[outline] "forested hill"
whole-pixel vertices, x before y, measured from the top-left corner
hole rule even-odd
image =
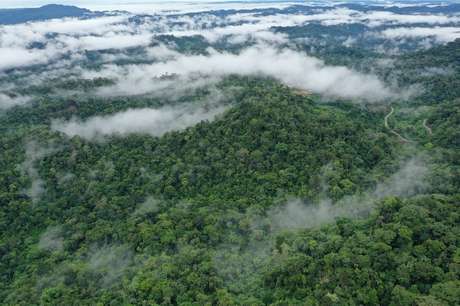
[[[16,24],[33,21],[38,21],[56,18],[71,17],[81,17],[89,14],[92,12],[89,10],[80,8],[73,6],[51,4],[36,8],[30,8],[8,9],[0,9],[0,24]]]
[[[438,46],[428,50],[419,51],[413,54],[408,54],[397,59],[393,68],[385,71],[391,79],[394,75],[394,71],[404,72],[398,76],[402,84],[423,84],[424,89],[423,93],[418,97],[423,105],[429,101],[434,104],[442,103],[440,101],[448,101],[460,97],[460,39],[455,40],[446,44],[447,45]]]
[[[0,26],[0,239],[0,305],[180,305],[185,306],[228,305],[336,305],[460,305],[460,86],[458,5],[371,5],[351,3],[311,5],[302,3],[258,2],[133,4],[133,13],[120,10],[102,14],[72,7],[48,6],[43,16],[38,9],[15,12],[27,22]]]
[[[327,224],[334,220],[294,201],[283,210],[263,212],[275,202],[290,201],[294,197],[318,204],[318,208],[338,217],[347,216],[352,210],[336,214],[323,200],[336,201],[347,196],[362,204],[352,207],[364,215],[370,214],[373,200],[365,195],[387,180],[386,195],[402,195],[389,179],[398,171],[400,158],[396,153],[401,144],[384,130],[381,119],[350,105],[342,109],[318,104],[270,80],[228,79],[221,87],[243,86],[244,95],[235,99],[233,107],[211,123],[204,122],[180,132],[169,133],[157,139],[149,136],[114,137],[108,142],[96,143],[76,137],[69,139],[38,125],[26,126],[16,133],[2,137],[2,199],[3,207],[1,267],[4,287],[2,299],[9,305],[38,299],[43,304],[110,302],[142,304],[235,303],[260,305],[283,300],[290,305],[308,301],[312,303],[331,304],[345,301],[365,303],[436,300],[448,303],[456,300],[454,293],[457,253],[447,246],[458,243],[458,216],[454,197],[429,195],[409,200],[390,198],[381,203],[375,202],[377,209],[367,221],[344,220],[319,230],[281,233],[291,228],[302,228],[314,216],[315,222]],[[30,189],[26,196],[20,191],[30,185],[47,189],[40,197]],[[17,145],[25,134],[26,152]],[[409,284],[416,287],[418,293],[405,289]]]

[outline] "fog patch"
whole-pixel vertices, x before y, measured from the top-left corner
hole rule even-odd
[[[426,160],[426,157],[421,154],[406,161],[399,170],[382,183],[378,184],[372,195],[378,200],[388,196],[408,197],[425,191],[429,186],[427,178],[430,172],[430,170]]]
[[[148,134],[154,136],[161,136],[168,132],[182,130],[199,122],[213,119],[219,114],[223,113],[227,108],[223,106],[208,109],[203,107],[196,108],[184,107],[166,107],[158,109],[145,108],[137,109],[131,109],[111,115],[103,116],[94,116],[85,121],[74,119],[67,121],[56,120],[52,122],[52,129],[63,133],[70,137],[79,136],[89,140],[100,139],[105,136],[115,135],[120,136],[124,136],[135,133],[144,134]]]
[[[104,36],[91,36],[73,37],[69,36],[60,40],[73,50],[79,50],[77,49],[92,51],[96,50],[117,49],[122,49],[139,46],[146,46],[150,44],[152,40],[152,34],[145,33],[141,34],[136,34],[124,33],[120,34],[116,33],[112,33]]]
[[[145,215],[145,214],[158,212],[160,208],[159,205],[160,205],[160,201],[152,197],[148,197],[143,203],[139,205],[137,209],[135,210],[133,214],[136,215]]]
[[[88,259],[88,264],[87,266],[90,271],[100,277],[102,281],[102,286],[106,287],[110,287],[119,281],[128,270],[129,266],[133,263],[133,254],[128,245],[114,245],[110,246],[104,246],[100,248],[93,249],[90,253]]]
[[[68,172],[69,173],[61,173],[57,178],[58,185],[64,185],[68,183],[74,179],[75,177],[76,176],[72,173]]]
[[[105,67],[100,71],[91,73],[93,77],[100,76],[118,76],[118,86],[126,90],[130,89],[132,93],[136,92],[138,83],[141,93],[146,91],[143,79],[149,81],[149,88],[154,89],[153,79],[160,79],[172,74],[183,77],[198,75],[221,77],[232,74],[243,75],[261,75],[275,78],[289,86],[295,87],[333,97],[371,101],[382,101],[387,99],[406,98],[407,92],[388,87],[375,75],[361,73],[343,66],[333,66],[327,65],[320,59],[289,49],[279,49],[266,45],[258,45],[246,49],[238,54],[234,54],[226,52],[218,52],[209,48],[209,55],[178,55],[173,60],[145,65],[134,65],[127,68],[121,68],[110,66]]]
[[[20,48],[13,48],[0,48],[0,58],[2,59],[0,62],[0,70],[3,70],[12,68],[28,66],[38,64],[42,64],[47,62],[53,55],[43,50],[28,50]]]
[[[144,70],[144,66],[137,66],[123,67],[110,65],[110,71],[108,75],[106,70],[98,72],[90,72],[86,75],[93,77],[98,77],[98,75],[103,75],[117,80],[115,85],[99,88],[94,94],[104,97],[140,95],[147,95],[154,97],[168,98],[173,100],[190,93],[197,89],[217,84],[222,79],[219,77],[197,75],[177,75],[165,73],[165,74],[158,76],[154,74],[150,75]]]
[[[448,24],[453,23],[460,22],[460,16],[452,16],[433,14],[398,14],[390,12],[380,11],[372,11],[368,13],[360,13],[361,15],[360,22],[366,22],[370,26],[378,26],[392,24],[413,24],[426,23],[431,25],[442,24]]]
[[[252,287],[257,287],[261,270],[266,266],[267,262],[270,258],[273,241],[269,240],[261,241],[251,240],[247,246],[243,247],[236,245],[223,245],[219,246],[214,255],[213,260],[213,265],[220,277],[224,280],[227,287],[234,292],[243,292]]]
[[[449,67],[427,67],[423,69],[422,69],[419,71],[421,75],[425,77],[440,76],[447,76],[452,75],[456,72],[455,71],[453,68]]]
[[[435,37],[436,41],[442,43],[446,43],[454,40],[460,37],[460,27],[400,27],[398,28],[393,28],[384,30],[380,33],[383,37],[391,39],[416,38],[431,37]]]
[[[45,157],[50,154],[57,150],[51,146],[44,146],[40,145],[37,141],[31,140],[26,142],[25,147],[25,159],[21,165],[20,164],[20,169],[22,173],[27,175],[31,181],[30,187],[24,190],[25,194],[30,197],[33,203],[37,202],[45,191],[45,183],[40,177],[36,164]]]
[[[418,155],[402,163],[398,171],[377,185],[373,190],[362,194],[347,196],[335,203],[328,199],[323,199],[319,203],[306,205],[303,201],[296,199],[289,201],[284,205],[280,207],[276,207],[268,211],[267,215],[274,230],[277,231],[289,229],[297,229],[318,227],[323,224],[332,223],[339,217],[354,218],[367,216],[373,209],[378,201],[390,196],[407,197],[418,194],[426,190],[429,186],[427,179],[429,172],[429,168],[426,163],[424,156]]]
[[[235,227],[230,225],[227,241],[216,247],[213,258],[213,264],[216,271],[225,282],[226,286],[234,292],[246,292],[248,288],[257,288],[262,279],[263,272],[272,259],[282,259],[289,251],[289,247],[284,244],[275,248],[276,237],[282,232],[312,228],[335,222],[337,218],[357,218],[366,217],[370,215],[378,201],[390,196],[406,197],[421,193],[429,187],[428,180],[430,169],[425,156],[422,153],[400,163],[399,170],[382,181],[374,188],[366,192],[345,197],[334,203],[329,199],[325,198],[314,204],[306,204],[302,200],[293,198],[283,205],[269,209],[265,214],[260,210],[253,210],[249,209],[244,213],[232,212],[234,220],[231,224],[239,224]],[[324,166],[323,172],[334,171],[331,164]],[[323,192],[328,188],[324,187]]]
[[[83,19],[75,18],[65,18],[19,24],[15,25],[0,26],[0,59],[0,70],[23,67],[32,65],[45,64],[57,59],[62,60],[62,56],[67,54],[72,57],[83,54],[83,50],[120,49],[137,46],[147,46],[151,41],[151,33],[141,26],[127,23],[128,15],[122,16],[109,16]]]
[[[357,38],[353,37],[347,37],[347,39],[341,43],[344,45],[344,46],[349,48],[353,46],[357,41]]]
[[[0,93],[0,110],[9,108],[20,105],[23,105],[30,101],[31,98],[26,96],[12,96]]]
[[[285,34],[279,33],[275,33],[271,31],[266,31],[262,30],[253,33],[237,34],[232,34],[227,40],[228,43],[237,45],[245,43],[249,41],[251,42],[254,41],[257,43],[280,44],[278,45],[289,43],[288,36]]]
[[[265,216],[261,213],[248,211],[244,214],[236,214],[237,224],[244,224],[248,219],[250,223],[249,233],[238,236],[235,243],[223,243],[216,248],[213,258],[213,264],[216,271],[225,282],[226,286],[234,292],[245,292],[249,288],[256,288],[262,280],[263,272],[272,259],[276,260],[284,257],[289,251],[289,247],[284,244],[275,249],[276,236],[282,232],[312,228],[335,222],[337,218],[357,218],[369,216],[378,201],[390,196],[406,197],[422,192],[429,187],[427,180],[429,168],[423,155],[417,155],[401,163],[399,170],[379,184],[375,188],[364,193],[345,197],[336,203],[329,199],[324,199],[314,204],[307,204],[299,199],[291,199],[281,206],[271,208],[266,212]],[[326,165],[324,172],[333,171],[332,166]],[[239,231],[237,227],[236,232],[229,233],[228,236],[237,235]]]
[[[231,10],[254,9],[277,8],[281,9],[291,6],[293,3],[284,3],[274,2],[270,3],[260,2],[237,2],[239,1],[231,2],[224,1],[210,2],[199,1],[191,2],[183,2],[179,1],[175,2],[164,2],[156,1],[152,3],[141,2],[137,3],[114,3],[106,4],[108,3],[100,4],[83,4],[83,7],[93,10],[126,11],[138,14],[150,14],[169,15],[193,13],[206,12],[212,10]]]
[[[64,240],[62,236],[62,228],[59,226],[50,226],[41,234],[38,245],[38,248],[42,250],[53,251],[61,251],[63,248],[64,244]]]
[[[232,36],[239,37],[239,41],[240,43],[250,39],[263,40],[281,43],[287,42],[287,35],[274,33],[270,31],[270,28],[276,26],[292,26],[301,25],[304,21],[310,19],[305,15],[279,15],[282,20],[272,20],[270,16],[265,16],[255,22],[248,22],[248,20],[244,23],[239,22],[235,25],[231,24],[226,26],[210,28],[194,27],[190,30],[186,29],[178,29],[164,34],[173,35],[177,37],[188,37],[198,35],[203,36],[209,43],[214,43],[227,36]],[[229,17],[238,16],[238,14]],[[226,20],[227,24],[230,20]]]

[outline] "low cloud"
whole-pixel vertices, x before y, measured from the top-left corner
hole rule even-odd
[[[276,231],[290,229],[310,228],[319,226],[323,224],[334,222],[336,218],[341,217],[354,218],[368,215],[372,210],[378,201],[390,196],[407,197],[423,192],[429,187],[427,177],[429,173],[429,168],[421,155],[414,157],[402,164],[399,170],[384,181],[378,184],[375,189],[364,194],[360,195],[347,196],[335,203],[328,199],[325,199],[314,205],[308,205],[298,199],[292,200],[280,207],[276,207],[270,210],[267,214],[272,228]]]
[[[427,163],[426,158],[423,154],[419,154],[403,163],[398,171],[390,176],[387,180],[377,185],[377,186],[373,193],[373,198],[379,200],[388,196],[408,197],[423,192],[429,188],[429,184],[427,179],[430,172],[429,166]]]
[[[50,54],[42,50],[28,50],[21,48],[0,48],[0,58],[2,59],[0,62],[0,70],[20,67],[46,63],[50,58]]]
[[[250,39],[275,43],[284,43],[287,37],[269,32],[272,27],[288,27],[317,22],[327,26],[332,25],[359,23],[369,26],[416,24],[423,23],[433,25],[450,25],[460,22],[460,16],[431,14],[397,14],[386,11],[361,11],[340,7],[318,8],[299,13],[294,13],[279,11],[277,13],[263,14],[259,12],[234,12],[230,14],[218,15],[201,10],[207,8],[211,10],[220,5],[215,3],[196,5],[174,5],[174,14],[161,13],[160,5],[146,6],[157,9],[152,16],[138,16],[131,20],[132,14],[119,12],[114,15],[89,18],[65,18],[11,25],[0,26],[0,57],[4,59],[0,65],[0,70],[34,64],[43,64],[69,53],[74,54],[86,50],[121,49],[138,46],[147,46],[155,34],[169,34],[177,36],[201,35],[211,43],[228,36],[236,36],[232,39],[237,42]],[[269,3],[259,4],[241,3],[235,6],[239,8],[256,8],[271,7],[284,8],[293,4],[287,3]],[[198,8],[203,13],[191,15],[183,15],[189,8]],[[222,6],[228,9],[234,5],[226,2]],[[135,7],[144,7],[145,5],[128,5],[135,11]],[[36,43],[43,45],[39,48],[30,47]]]
[[[156,14],[167,15],[182,14],[204,12],[212,10],[237,10],[246,9],[285,8],[295,4],[300,4],[297,2],[238,2],[221,1],[207,2],[203,1],[185,2],[180,1],[147,3],[143,2],[135,3],[112,3],[103,3],[103,4],[91,2],[91,3],[80,2],[81,6],[92,10],[105,11],[126,11],[138,14]]]
[[[133,262],[134,258],[133,259],[134,254],[131,250],[128,245],[113,245],[109,246],[106,246],[92,250],[89,255],[88,262],[88,269],[93,273],[100,276],[102,281],[101,285],[104,287],[110,287],[118,282],[123,275],[128,271],[129,267]]]
[[[41,234],[38,245],[39,249],[43,250],[52,251],[59,251],[63,249],[64,241],[64,240],[62,236],[62,231],[61,227],[57,226],[52,226],[50,227],[49,227]]]
[[[4,94],[0,93],[0,110],[5,109],[6,109],[19,105],[23,105],[30,101],[30,97],[24,96],[14,96],[14,97]]]
[[[241,238],[240,243],[223,243],[216,248],[213,259],[214,267],[230,289],[236,292],[259,281],[266,265],[274,263],[268,261],[275,255],[287,251],[283,246],[275,248],[275,236],[285,230],[296,230],[316,227],[333,222],[339,217],[354,218],[367,216],[373,209],[378,201],[389,196],[397,196],[402,197],[414,195],[428,188],[427,178],[430,171],[423,155],[418,155],[402,163],[398,171],[379,184],[373,189],[364,194],[349,196],[334,204],[330,199],[325,199],[314,205],[309,205],[298,199],[292,199],[285,204],[268,210],[267,214],[264,218],[257,212],[248,211],[246,216],[236,213],[236,220],[252,219],[250,235]]]
[[[83,71],[82,75],[86,79],[91,79],[101,77],[117,80],[116,84],[109,86],[100,88],[94,93],[97,95],[107,97],[137,95],[142,95],[147,94],[158,97],[167,97],[173,100],[177,97],[183,96],[185,93],[189,93],[199,88],[213,86],[221,80],[218,76],[206,76],[202,75],[198,76],[189,74],[185,75],[175,75],[168,73],[158,75],[154,72],[146,71],[149,69],[144,65],[137,65],[121,66],[108,64],[103,69],[98,71]]]
[[[116,31],[125,30],[127,26],[122,24],[130,16],[124,15],[118,16],[111,16],[81,19],[79,18],[68,18],[54,19],[46,21],[31,22],[14,25],[10,25],[0,26],[1,45],[20,45],[24,46],[33,41],[39,41],[43,42],[47,39],[46,34],[52,33],[56,34],[75,35],[86,35],[90,34],[99,35]]]
[[[84,50],[121,49],[136,46],[145,46],[150,43],[152,34],[144,27],[133,24],[127,22],[129,15],[109,16],[85,19],[73,18],[54,19],[48,21],[32,22],[15,25],[0,26],[0,56],[2,60],[0,64],[0,70],[23,67],[38,64],[45,64],[69,54],[74,56]]]
[[[25,189],[24,192],[26,195],[30,197],[33,203],[37,202],[45,191],[45,182],[42,180],[36,167],[36,163],[42,159],[49,154],[50,154],[56,150],[50,146],[45,147],[41,145],[37,142],[32,140],[25,143],[25,159],[19,168],[24,174],[28,175],[31,182],[29,188]]]
[[[148,197],[142,204],[140,204],[133,214],[138,216],[150,213],[154,213],[158,211],[159,209],[160,201],[152,197]]]
[[[59,121],[52,122],[52,129],[63,133],[71,137],[78,135],[79,136],[88,139],[99,139],[104,136],[115,135],[123,136],[135,133],[148,134],[154,136],[161,136],[166,133],[172,131],[181,130],[205,120],[211,120],[217,115],[223,112],[227,108],[221,107],[212,108],[208,110],[204,108],[169,108],[153,109],[148,108],[138,109],[132,109],[112,115],[104,116],[95,116],[85,121],[81,121],[74,119],[67,122]]]
[[[460,22],[460,16],[452,16],[433,14],[398,14],[390,12],[380,11],[375,11],[367,13],[360,13],[361,21],[368,21],[368,26],[380,26],[386,24],[411,24],[426,23],[431,25],[442,24],[448,24],[453,23]]]
[[[173,5],[175,11],[163,11],[158,7],[170,7],[160,5],[146,6],[159,9],[149,16],[134,16],[125,12],[93,18],[66,18],[12,25],[0,26],[0,71],[40,64],[48,64],[42,76],[39,71],[22,79],[20,73],[11,83],[36,84],[49,78],[72,74],[92,74],[96,76],[110,76],[118,81],[117,86],[103,89],[97,93],[104,95],[142,94],[165,89],[178,80],[190,85],[190,75],[202,75],[212,76],[206,82],[228,74],[261,75],[275,78],[288,85],[333,97],[379,101],[395,98],[407,98],[407,92],[402,92],[383,83],[374,75],[361,73],[345,67],[325,65],[321,60],[287,48],[279,50],[279,46],[289,44],[288,35],[271,31],[272,27],[285,27],[316,23],[331,25],[359,23],[368,26],[400,26],[379,32],[379,27],[371,35],[392,39],[427,38],[423,43],[427,46],[434,42],[447,42],[459,37],[459,28],[455,26],[460,20],[460,16],[435,14],[397,14],[386,11],[362,11],[339,7],[319,7],[296,11],[272,10],[268,12],[254,11],[236,11],[219,14],[211,11],[186,15],[182,14],[188,10],[235,6],[240,8],[267,7],[285,8],[293,4],[266,3],[261,4],[237,3],[227,4]],[[164,45],[154,46],[156,35],[172,34],[177,37],[199,35],[213,43],[223,39],[226,44],[244,44],[248,42],[256,45],[236,54],[209,49],[209,56],[191,56],[180,53]],[[158,78],[165,74],[177,74],[184,77],[169,82]],[[136,61],[155,64],[135,65],[106,64],[114,62],[123,63]],[[347,47],[357,43],[352,37],[343,42]],[[446,25],[446,27],[420,27],[419,23],[434,25]],[[101,69],[83,71],[83,67],[98,67],[105,64]],[[133,55],[125,48],[140,47]],[[84,51],[109,50],[111,52],[96,52],[88,54]],[[3,102],[0,96],[0,106],[14,103],[13,101]],[[95,61],[98,65],[81,65]],[[418,27],[404,27],[412,24]]]
[[[365,74],[355,71],[344,66],[328,66],[320,59],[289,49],[279,50],[268,45],[259,45],[245,49],[239,54],[209,50],[210,55],[178,55],[173,59],[162,62],[145,65],[132,65],[121,68],[111,64],[96,72],[91,72],[91,76],[118,77],[118,87],[129,89],[135,92],[140,89],[144,92],[144,86],[139,86],[147,81],[153,89],[152,81],[165,75],[194,76],[199,75],[219,77],[231,74],[248,75],[259,75],[273,77],[290,86],[296,87],[329,96],[350,99],[361,99],[369,101],[379,101],[401,97],[401,93],[387,86],[373,74]]]
[[[201,34],[209,40],[213,42],[224,35],[235,34],[247,34],[258,31],[268,30],[272,27],[288,27],[301,25],[316,22],[326,26],[330,26],[344,24],[363,24],[372,27],[387,25],[408,24],[416,24],[423,23],[433,25],[438,25],[451,24],[460,22],[460,16],[453,16],[433,14],[398,14],[386,11],[368,11],[364,12],[345,8],[330,7],[332,8],[317,9],[308,13],[299,14],[285,13],[270,14],[246,13],[238,13],[232,14],[223,18],[222,25],[229,24],[229,25],[207,30],[207,29],[194,28],[193,30],[181,28],[176,30],[171,34],[184,36]]]
[[[460,38],[460,27],[399,27],[397,28],[387,29],[381,32],[381,35],[387,38],[394,39],[409,38],[413,38],[434,37],[438,42],[445,43]]]
[[[112,33],[105,36],[86,36],[76,37],[68,36],[61,39],[70,49],[74,50],[78,50],[78,49],[91,51],[94,50],[117,49],[122,49],[139,46],[145,46],[149,45],[152,41],[152,34],[145,33],[143,34],[118,34]]]

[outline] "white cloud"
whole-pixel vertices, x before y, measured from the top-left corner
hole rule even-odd
[[[267,33],[271,27],[285,27],[301,25],[310,21],[322,21],[328,25],[355,22],[356,20],[350,16],[354,11],[341,8],[339,9],[334,9],[321,13],[308,15],[300,14],[288,14],[258,15],[254,13],[238,13],[227,16],[220,22],[223,26],[219,26],[211,28],[207,28],[200,24],[200,16],[188,21],[188,27],[183,27],[175,28],[165,33],[177,36],[184,36],[201,35],[211,42],[214,42],[227,35],[236,35],[241,38],[244,35],[250,37],[260,32]],[[177,21],[183,21],[182,18]]]
[[[151,58],[160,61],[168,60],[172,59],[180,54],[176,51],[170,49],[165,46],[166,45],[160,44],[162,45],[153,46],[155,47],[146,48],[146,52],[149,58]]]
[[[434,14],[396,14],[391,12],[381,11],[375,11],[365,14],[365,13],[360,16],[361,21],[365,21],[367,18],[369,26],[378,26],[389,23],[396,24],[405,24],[426,23],[431,25],[438,24],[446,24],[451,23],[460,22],[460,16],[450,16]]]
[[[0,66],[0,70],[26,66],[48,62],[50,56],[45,52],[41,50],[35,50],[33,51],[20,48],[0,48],[0,59],[1,57]]]
[[[107,288],[117,283],[128,270],[134,259],[134,254],[129,246],[130,245],[107,245],[100,248],[93,247],[89,255],[86,268],[92,272],[103,276],[99,285]]]
[[[211,120],[218,114],[222,113],[225,109],[224,106],[207,110],[203,108],[198,108],[194,109],[188,108],[173,108],[151,109],[147,108],[139,109],[132,109],[112,115],[104,116],[95,116],[83,122],[75,119],[67,122],[59,121],[52,122],[52,129],[62,132],[71,137],[78,135],[87,139],[99,139],[104,136],[111,135],[115,135],[124,136],[129,134],[138,133],[149,134],[155,136],[160,136],[170,131],[181,130],[205,120]]]
[[[262,74],[277,78],[289,85],[339,97],[379,100],[394,96],[375,76],[360,74],[344,67],[331,67],[314,58],[287,49],[278,52],[274,46],[287,43],[289,38],[284,34],[271,32],[270,28],[276,26],[294,26],[316,21],[326,25],[332,25],[357,22],[369,25],[423,22],[432,24],[459,21],[460,16],[428,15],[406,15],[373,11],[365,13],[344,8],[318,9],[311,14],[279,14],[267,15],[252,13],[241,13],[219,16],[208,13],[197,15],[171,15],[167,13],[161,16],[141,17],[135,22],[129,22],[130,14],[125,14],[85,19],[67,18],[5,26],[0,26],[0,70],[38,64],[49,64],[47,74],[55,76],[68,69],[76,60],[86,60],[84,50],[93,50],[116,49],[121,52],[101,55],[101,60],[106,64],[127,57],[121,50],[126,48],[139,46],[145,48],[146,60],[164,61],[153,65],[118,67],[108,65],[100,72],[93,73],[101,75],[105,74],[119,80],[118,89],[129,94],[150,92],[156,88],[169,87],[170,83],[154,78],[165,73],[175,73],[187,76],[196,73],[220,76],[230,73],[247,74]],[[255,49],[248,49],[237,55],[213,52],[209,57],[190,57],[182,55],[164,46],[148,47],[156,34],[171,34],[177,36],[201,35],[212,43],[226,36],[229,43],[240,44],[249,40],[260,45]],[[458,37],[458,28],[452,27],[419,28],[408,28],[388,29],[378,34],[388,38],[423,37],[434,35],[439,42],[449,41]],[[220,4],[204,4],[199,5],[185,4],[194,8],[201,7],[220,7]],[[286,4],[273,3],[257,4],[253,6],[281,7]],[[39,42],[44,44],[42,49],[29,49],[32,42]],[[224,4],[227,7],[231,6],[252,7],[249,3]],[[354,40],[348,39],[344,44],[349,45]],[[177,66],[182,64],[186,65],[183,70]],[[47,35],[54,32],[52,38]],[[69,56],[62,60],[64,54]]]
[[[17,105],[23,105],[29,101],[30,101],[30,97],[24,96],[20,96],[12,97],[8,95],[0,93],[0,110],[3,109],[7,109]]]
[[[160,201],[154,198],[149,196],[146,200],[146,201],[139,205],[139,207],[134,211],[133,215],[134,215],[138,216],[150,213],[154,213],[158,211],[160,208]]]
[[[384,181],[379,183],[375,189],[362,194],[347,196],[335,203],[328,199],[325,199],[316,204],[307,205],[300,200],[296,199],[289,201],[284,205],[280,207],[275,207],[268,211],[267,215],[274,230],[296,229],[316,227],[326,223],[334,222],[336,218],[341,217],[354,218],[366,215],[375,208],[375,203],[389,196],[408,197],[421,193],[430,187],[427,181],[430,170],[422,155],[417,155],[401,164],[400,169]]]
[[[118,15],[116,16],[109,16],[89,18],[85,19],[73,18],[54,19],[46,21],[31,22],[23,24],[4,26],[5,29],[13,28],[17,28],[21,33],[23,29],[29,29],[36,33],[42,33],[77,34],[86,34],[90,33],[97,34],[102,34],[108,30],[108,26],[113,27],[109,29],[117,29],[116,26],[125,21],[126,21],[129,16],[125,15]]]
[[[62,228],[59,226],[49,226],[40,236],[39,242],[38,244],[38,248],[42,250],[53,251],[60,251],[63,249],[64,245],[64,240],[62,236]]]
[[[120,25],[119,23],[126,20],[127,16],[111,16],[88,19],[66,18],[40,22],[36,22],[14,25],[0,26],[0,70],[27,66],[37,64],[44,64],[68,52],[75,53],[86,48],[92,50],[110,47],[125,48],[131,46],[148,44],[149,36],[144,33],[137,34],[133,29],[126,25]],[[45,44],[45,48],[39,49],[28,49],[29,45],[36,42]],[[46,35],[59,33],[53,39]],[[104,37],[100,36],[89,36],[92,35],[105,35]],[[80,39],[77,35],[83,35]]]
[[[55,19],[46,21],[32,22],[14,25],[8,25],[0,26],[0,48],[11,47],[25,47],[32,42],[48,42],[49,40],[45,34],[53,33],[69,35],[87,35],[92,34],[97,35],[101,35],[108,32],[127,30],[126,25],[119,24],[127,20],[128,16],[107,16],[87,19],[69,18]]]
[[[85,36],[77,37],[67,36],[60,39],[60,41],[66,44],[68,48],[74,50],[78,49],[89,50],[119,49],[122,49],[139,46],[147,46],[152,40],[152,34],[144,33],[146,34],[124,34],[110,33],[109,35],[103,36]]]
[[[116,10],[123,10],[138,14],[161,14],[168,15],[182,13],[180,14],[203,12],[213,10],[232,10],[247,9],[280,8],[284,8],[294,4],[298,5],[298,2],[244,2],[214,1],[210,2],[202,1],[187,2],[181,1],[170,1],[150,3],[145,2],[129,3],[114,3],[111,1],[108,3],[98,4],[93,1],[89,2],[85,2],[79,1],[82,6],[92,10],[107,10],[111,11]]]
[[[245,49],[240,54],[220,53],[210,49],[210,56],[198,55],[178,55],[174,59],[149,65],[132,65],[124,67],[109,65],[99,71],[90,73],[92,77],[101,76],[109,76],[118,78],[117,88],[130,94],[139,93],[145,93],[147,88],[155,89],[154,81],[163,75],[174,74],[185,76],[201,75],[219,77],[230,74],[249,75],[263,75],[275,78],[290,86],[297,87],[330,96],[353,99],[365,99],[371,101],[380,101],[398,96],[374,75],[360,73],[343,66],[326,66],[323,61],[305,54],[288,49],[278,50],[267,45],[260,45]]]
[[[407,38],[433,37],[439,42],[445,43],[460,38],[460,27],[430,27],[432,28],[424,27],[399,27],[397,28],[387,29],[381,32],[384,37],[392,39]]]
[[[163,31],[167,34],[178,36],[182,36],[203,35],[209,42],[214,42],[227,35],[237,35],[236,41],[242,41],[245,34],[249,39],[251,35],[260,31],[267,31],[272,27],[283,27],[296,26],[312,22],[319,22],[325,26],[355,23],[360,23],[373,27],[388,24],[403,24],[426,23],[433,25],[460,22],[460,16],[456,16],[421,14],[396,14],[391,12],[379,11],[362,12],[345,8],[330,8],[328,9],[319,9],[315,12],[310,14],[284,14],[262,15],[255,13],[238,13],[225,16],[218,20],[216,16],[206,15],[194,16],[193,18],[189,16],[169,17],[169,20],[173,20],[177,22],[185,23],[185,25],[172,27],[164,26]],[[210,28],[209,23],[210,17],[215,26]]]
[[[41,196],[45,191],[45,182],[41,178],[36,164],[42,159],[48,155],[54,152],[56,149],[50,146],[44,147],[37,142],[33,140],[31,141],[27,141],[25,145],[25,158],[23,162],[19,165],[19,169],[30,178],[30,184],[29,188],[25,189],[24,193],[31,198],[32,202],[35,203],[40,200]]]

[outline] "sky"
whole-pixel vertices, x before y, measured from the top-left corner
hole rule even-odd
[[[0,8],[10,8],[39,7],[51,3],[55,4],[72,5],[93,10],[126,10],[135,13],[139,10],[139,12],[150,12],[158,10],[174,10],[179,9],[182,11],[194,7],[193,12],[199,6],[202,10],[211,9],[216,7],[229,9],[236,8],[241,8],[241,6],[258,8],[278,6],[283,4],[272,4],[276,2],[290,3],[295,2],[319,2],[318,0],[314,1],[288,0],[284,1],[270,0],[265,1],[263,0],[202,0],[189,1],[185,0],[0,0]]]
[[[195,0],[191,1],[183,0],[0,0],[0,8],[34,7],[36,7],[52,3],[57,4],[75,5],[77,6],[91,8],[101,6],[121,5],[138,4],[157,4],[169,2],[200,3],[213,2],[265,2],[263,0],[257,0],[253,1],[249,0]],[[409,2],[414,3],[418,2],[422,3],[433,2],[454,2],[456,1],[442,0],[402,0],[398,1],[384,0],[374,0],[369,2]],[[312,1],[290,0],[283,1],[267,0],[266,2],[321,2],[320,0]],[[347,2],[340,0],[326,0],[323,2]],[[348,2],[358,1],[356,0],[348,0]],[[365,0],[361,0],[361,2],[367,2]]]
[[[200,0],[196,1],[172,0],[168,0],[164,1],[160,0],[0,0],[0,7],[33,7],[40,6],[52,3],[55,4],[61,4],[83,6],[103,5],[124,4],[142,4],[151,3],[174,2],[224,2],[227,0]]]

